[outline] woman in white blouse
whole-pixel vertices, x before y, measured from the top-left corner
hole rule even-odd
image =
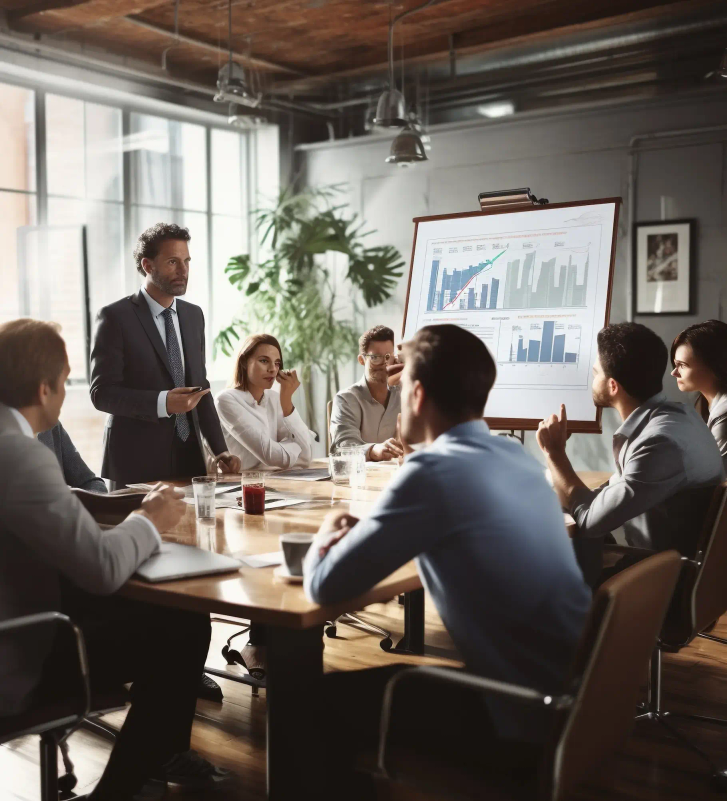
[[[300,385],[296,372],[284,370],[280,346],[276,338],[267,334],[257,334],[246,337],[238,351],[231,387],[220,393],[215,401],[228,449],[241,459],[243,471],[255,469],[304,467],[309,464],[312,452],[311,433],[293,405],[292,398],[295,391]],[[277,381],[280,388],[279,393],[272,388]]]
[[[276,338],[265,333],[247,336],[237,354],[231,387],[220,393],[215,402],[229,452],[241,458],[242,471],[254,469],[304,467],[309,464],[312,452],[311,433],[292,404],[292,396],[300,384],[295,371],[284,371],[281,348]],[[241,651],[244,666],[254,678],[264,679],[266,671],[265,627],[252,624],[248,643]],[[272,388],[276,382],[280,385],[279,393]]]
[[[696,406],[714,436],[727,470],[727,324],[717,320],[709,320],[688,327],[675,337],[671,350],[671,358],[674,369],[671,374],[676,377],[678,386],[681,391],[696,391],[700,393],[697,399]]]

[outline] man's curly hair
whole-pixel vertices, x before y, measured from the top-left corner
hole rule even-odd
[[[142,232],[139,237],[133,254],[137,270],[143,276],[147,275],[142,266],[142,258],[154,259],[158,254],[161,243],[168,240],[190,241],[191,237],[188,229],[173,223],[164,223],[160,222]]]

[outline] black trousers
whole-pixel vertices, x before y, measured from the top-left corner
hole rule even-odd
[[[94,801],[125,801],[140,788],[147,778],[175,754],[189,749],[198,688],[209,646],[211,630],[209,616],[141,603],[113,596],[105,597],[91,596],[69,586],[64,586],[62,610],[83,629],[88,654],[92,688],[109,690],[132,681],[130,708],[105,770],[93,794]],[[76,659],[66,657],[70,643],[58,642],[46,664],[43,687],[61,686],[66,693],[77,675]]]
[[[474,765],[492,772],[519,772],[525,777],[535,772],[543,747],[531,743],[505,744],[499,740],[482,696],[468,689],[413,678],[397,688],[391,715],[390,742],[395,746],[404,746],[424,760],[428,752],[451,764]],[[361,752],[376,753],[384,691],[388,680],[411,665],[397,664],[386,667],[325,674],[322,685],[323,715],[321,726],[326,762],[327,791],[323,798],[356,801],[376,798],[372,777],[354,771]]]

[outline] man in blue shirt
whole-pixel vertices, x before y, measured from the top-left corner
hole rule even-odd
[[[359,595],[409,561],[415,558],[421,578],[468,669],[484,676],[552,692],[560,691],[590,604],[590,592],[584,582],[567,535],[560,506],[539,465],[515,442],[491,435],[482,414],[497,371],[485,344],[471,333],[451,324],[423,327],[403,349],[401,433],[403,444],[425,446],[408,457],[365,521],[341,514],[331,515],[322,526],[305,562],[305,589],[309,599],[326,605]],[[382,691],[393,670],[385,668],[326,676],[326,697],[346,697],[346,717],[324,727],[347,751],[335,757],[349,760],[354,745],[376,732]],[[487,707],[474,705],[480,734],[528,742],[542,741],[547,723],[537,714],[511,701],[487,699]],[[415,729],[417,716],[431,715],[430,697],[425,697],[406,712]],[[356,699],[356,715],[352,714],[349,699]]]

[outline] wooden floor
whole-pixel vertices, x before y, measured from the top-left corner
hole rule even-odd
[[[580,801],[676,799],[702,799],[718,797],[710,782],[708,768],[702,760],[649,723],[637,724],[634,734],[617,758],[604,768],[602,775],[572,797]],[[248,686],[220,679],[226,697],[222,705],[199,701],[191,746],[221,766],[234,770],[240,776],[239,787],[228,795],[238,801],[262,801],[265,797],[265,691],[254,699]],[[727,647],[703,639],[678,654],[664,656],[664,706],[668,709],[727,718]],[[430,656],[422,658],[392,656],[378,648],[378,638],[347,627],[339,627],[339,639],[326,639],[325,670],[349,670],[388,664],[393,660],[414,663],[459,665],[448,636],[431,604],[427,601],[427,648]],[[34,801],[39,798],[38,737],[28,737],[0,747],[0,801]],[[76,792],[88,792],[100,775],[111,746],[92,734],[78,732],[70,739],[79,785]],[[727,768],[727,728],[703,724],[680,724],[719,764]],[[362,616],[400,636],[403,630],[403,608],[394,603],[370,607]],[[234,627],[215,623],[209,665],[225,667],[219,651]],[[714,630],[714,635],[727,638],[727,615]],[[119,725],[124,715],[120,713],[108,717],[110,723]]]

